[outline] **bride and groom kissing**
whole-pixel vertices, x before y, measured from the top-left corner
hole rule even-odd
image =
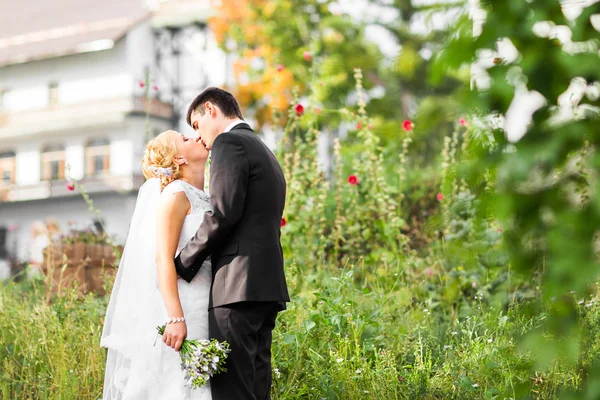
[[[210,87],[197,96],[188,109],[187,121],[197,134],[195,139],[167,130],[148,142],[143,155],[142,168],[147,181],[140,188],[125,247],[107,310],[101,342],[108,350],[102,399],[138,399],[259,400],[270,399],[272,333],[277,315],[289,300],[284,273],[280,234],[286,191],[285,177],[274,155],[244,120],[238,102],[232,94],[219,88]],[[196,389],[186,386],[178,350],[185,339],[213,339],[229,343],[230,351],[226,364],[227,372],[213,376],[207,385]],[[204,192],[205,167],[210,154],[210,195]],[[166,324],[162,339],[157,335],[156,326]]]

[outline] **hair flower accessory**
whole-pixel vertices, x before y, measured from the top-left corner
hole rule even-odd
[[[146,167],[146,170],[151,172],[155,175],[159,175],[170,176],[172,175],[172,170],[173,169],[169,168],[158,167],[150,165]]]

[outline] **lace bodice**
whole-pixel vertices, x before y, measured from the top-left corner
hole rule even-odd
[[[210,205],[210,199],[207,193],[188,183],[182,180],[175,180],[166,186],[160,196],[165,196],[170,194],[174,194],[180,192],[184,192],[190,202],[192,210],[188,216],[200,213],[204,213],[211,210]]]

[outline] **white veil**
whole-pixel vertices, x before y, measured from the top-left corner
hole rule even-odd
[[[104,385],[104,398],[121,398],[123,388],[131,385],[132,371],[139,371],[139,363],[147,362],[148,345],[156,341],[157,337],[156,327],[161,321],[160,305],[155,302],[162,297],[158,294],[156,264],[156,225],[158,205],[161,192],[159,179],[153,178],[145,182],[140,188],[127,239],[111,295],[105,319],[100,345],[109,349],[108,353]],[[153,370],[152,365],[147,365],[141,369],[145,372],[145,380],[152,380]]]

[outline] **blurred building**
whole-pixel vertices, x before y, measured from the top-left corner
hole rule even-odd
[[[16,246],[18,258],[26,260],[32,222],[52,216],[59,220],[63,231],[67,231],[67,222],[71,221],[80,226],[90,226],[95,217],[79,194],[68,190],[66,182],[70,177],[81,181],[102,213],[107,231],[122,240],[126,237],[138,189],[143,182],[140,166],[144,142],[150,137],[170,128],[191,132],[181,121],[190,102],[205,86],[227,84],[229,67],[227,56],[217,46],[205,24],[211,12],[208,0],[33,0],[25,4],[0,2],[0,227],[13,227],[6,245],[9,251]],[[148,75],[151,82],[142,84]]]

